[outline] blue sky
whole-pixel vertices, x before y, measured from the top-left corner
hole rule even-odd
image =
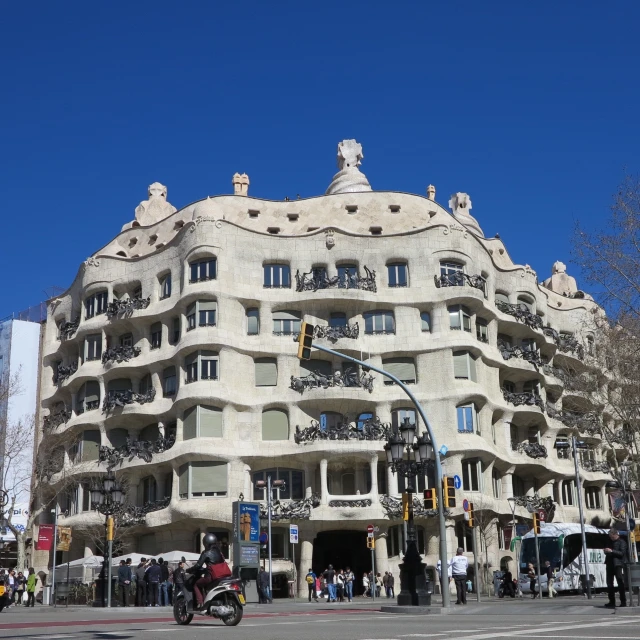
[[[127,2],[3,3],[0,36],[3,87],[0,102],[0,178],[3,230],[0,265],[5,276],[0,301],[0,318],[42,301],[49,286],[68,287],[82,260],[114,237],[155,180],[168,184],[170,201],[178,208],[207,195],[231,192],[231,176],[236,170],[250,174],[252,195],[271,199],[322,194],[334,175],[336,144],[342,138],[356,138],[364,146],[363,168],[374,189],[424,193],[429,182],[437,187],[437,200],[445,206],[452,191],[469,192],[475,215],[488,236],[499,232],[515,261],[532,265],[543,279],[557,258],[568,262],[574,221],[597,227],[607,216],[611,198],[625,171],[637,173],[640,136],[637,30],[640,2],[561,2],[332,2],[171,2]]]

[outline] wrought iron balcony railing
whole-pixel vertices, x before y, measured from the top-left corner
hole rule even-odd
[[[362,371],[360,372],[354,368],[348,368],[343,372],[337,371],[330,375],[325,375],[313,372],[303,377],[299,377],[291,376],[290,388],[303,394],[306,389],[325,389],[334,387],[349,388],[362,388],[372,393],[374,377]]]
[[[324,269],[313,269],[309,272],[301,274],[298,270],[295,277],[296,279],[296,292],[310,291],[314,291],[331,288],[352,289],[358,289],[373,292],[377,292],[376,279],[376,272],[364,266],[365,276],[357,274],[341,274],[330,278]]]
[[[532,364],[537,369],[545,364],[543,361],[538,350],[523,349],[522,347],[516,346],[512,346],[502,340],[498,340],[498,348],[504,360],[508,360],[514,357],[522,359]]]
[[[391,433],[391,425],[387,423],[383,423],[376,417],[363,421],[351,421],[346,417],[344,417],[340,423],[322,428],[320,422],[311,419],[311,426],[303,429],[296,425],[295,442],[299,444],[306,442],[312,442],[316,440],[366,440],[371,441],[384,440],[388,439]]]
[[[512,304],[499,300],[494,303],[500,311],[513,317],[518,321],[533,329],[543,329],[543,322],[541,317],[532,313],[523,306]]]
[[[142,404],[148,403],[153,401],[156,393],[154,387],[143,393],[136,393],[130,390],[122,391],[109,391],[103,401],[102,410],[103,414],[108,412],[116,407],[123,407],[129,404],[137,403]]]
[[[486,298],[486,281],[484,277],[480,275],[470,275],[460,272],[454,272],[452,273],[439,275],[435,275],[434,278],[436,288],[460,286],[469,286],[481,290]]]
[[[547,450],[545,446],[538,443],[533,443],[526,441],[519,443],[516,449],[518,452],[523,453],[529,457],[534,459],[545,458],[548,456]]]
[[[611,468],[609,463],[603,461],[587,460],[580,460],[580,466],[586,471],[595,472],[599,472],[607,474],[611,472]]]
[[[351,499],[341,500],[337,499],[329,501],[328,506],[335,508],[364,508],[372,506],[372,499]]]
[[[272,509],[271,520],[276,521],[301,520],[307,520],[311,518],[312,510],[320,505],[320,498],[316,493],[310,496],[301,500],[295,500],[287,501],[277,500],[272,503]],[[268,518],[268,509],[266,503],[260,503],[260,518]]]
[[[541,397],[537,394],[533,392],[522,392],[518,393],[509,391],[503,387],[502,390],[503,396],[506,401],[515,406],[538,406],[544,413],[545,409],[545,405]]]
[[[64,381],[77,372],[78,366],[77,361],[66,366],[59,364],[56,370],[54,377],[54,383],[58,385],[62,384]]]
[[[547,410],[549,417],[559,420],[569,428],[574,428],[583,433],[587,433],[591,435],[601,435],[603,427],[601,420],[595,412],[582,413],[565,410],[559,411],[551,404],[547,402]]]
[[[80,316],[78,316],[72,321],[66,322],[61,325],[59,329],[59,339],[62,341],[69,339],[74,335],[78,328],[80,323]]]
[[[121,464],[126,458],[130,461],[137,457],[147,463],[151,462],[154,454],[161,453],[171,448],[175,443],[175,434],[171,434],[167,436],[161,436],[153,442],[144,440],[133,440],[127,437],[126,444],[120,447],[116,447],[100,446],[98,463],[106,463],[108,471]]]
[[[313,339],[327,339],[334,343],[341,338],[356,339],[359,337],[359,323],[356,323],[337,326],[315,325]]]
[[[386,495],[381,495],[379,499],[384,511],[390,520],[401,520],[403,516],[403,504],[402,499]],[[438,513],[437,509],[429,510],[424,508],[424,501],[417,497],[413,497],[413,511],[414,517],[418,518],[437,517]],[[450,513],[448,509],[443,512],[448,516]]]
[[[546,513],[546,522],[552,522],[556,506],[552,497],[549,496],[542,498],[537,494],[533,496],[515,496],[513,499],[515,505],[518,506],[525,507],[529,513],[539,510],[544,510]]]
[[[142,506],[127,505],[118,516],[119,526],[123,527],[139,525],[145,524],[146,514],[161,510],[168,507],[171,501],[171,497],[165,497],[152,502],[148,502]]]
[[[43,418],[43,430],[45,433],[49,433],[58,427],[59,425],[64,424],[70,419],[72,415],[70,411],[65,408],[61,408],[48,415]]]
[[[584,348],[574,336],[569,334],[561,334],[551,327],[545,327],[543,330],[544,335],[553,339],[559,351],[566,353],[574,353],[580,360],[584,359],[585,352]]]
[[[136,357],[141,354],[141,349],[139,347],[119,345],[118,346],[110,347],[105,350],[102,356],[102,363],[105,364],[112,362],[118,364],[123,362],[127,362],[131,359]]]
[[[109,319],[125,317],[130,317],[136,310],[145,309],[150,305],[150,297],[145,299],[139,298],[129,298],[121,300],[114,300],[107,305],[106,314]]]

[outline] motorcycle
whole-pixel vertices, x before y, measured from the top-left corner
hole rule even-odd
[[[174,619],[178,625],[189,625],[195,615],[207,616],[220,619],[226,626],[236,626],[242,619],[245,600],[242,590],[242,580],[235,578],[223,578],[205,593],[203,608],[197,609],[194,601],[193,586],[202,573],[198,574],[192,574],[186,579],[183,587],[176,594],[174,601]]]

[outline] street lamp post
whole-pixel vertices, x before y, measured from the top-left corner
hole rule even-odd
[[[272,580],[273,576],[272,569],[272,535],[271,531],[272,519],[272,491],[275,489],[283,489],[287,486],[284,480],[272,480],[271,475],[269,474],[266,482],[263,480],[256,481],[255,485],[256,489],[267,490],[268,533],[268,548],[269,570],[269,600],[273,600],[273,589]]]
[[[112,568],[114,515],[118,514],[125,499],[125,494],[121,486],[117,482],[114,474],[111,470],[100,480],[94,481],[90,489],[91,500],[93,508],[105,516],[106,537],[108,550],[107,567],[107,607],[111,607],[111,590]],[[104,601],[104,585],[103,587],[103,603]]]
[[[416,438],[416,425],[406,416],[399,428],[399,434],[395,430],[390,436],[385,448],[387,462],[393,473],[401,474],[406,480],[406,490],[408,498],[407,547],[400,569],[401,590],[397,599],[398,605],[427,606],[431,601],[427,590],[425,567],[417,547],[416,533],[413,510],[413,496],[416,491],[414,484],[417,475],[425,475],[435,456],[431,440],[426,432]],[[444,585],[443,590],[449,586]],[[407,455],[405,460],[405,450]]]

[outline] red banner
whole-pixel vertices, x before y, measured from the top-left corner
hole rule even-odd
[[[38,534],[38,538],[36,544],[36,550],[41,551],[51,551],[53,544],[53,539],[54,525],[48,524],[39,525]]]

